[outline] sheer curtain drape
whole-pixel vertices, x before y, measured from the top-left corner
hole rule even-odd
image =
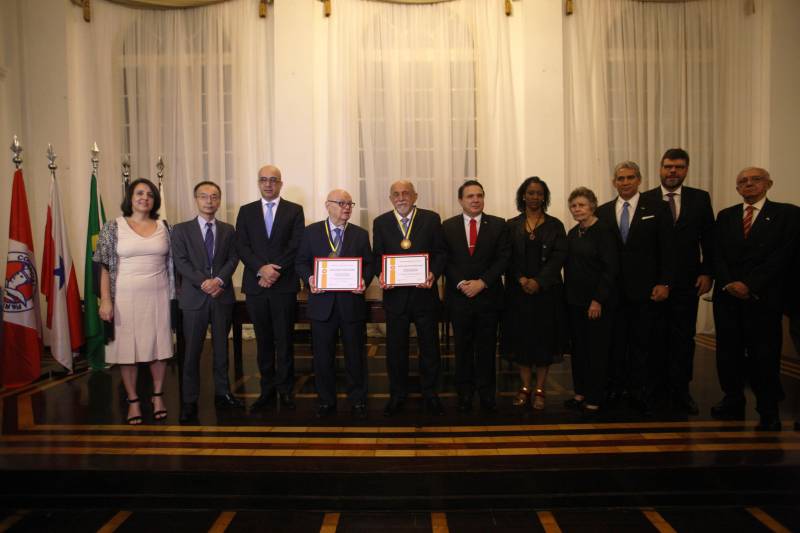
[[[507,30],[502,12],[491,0],[460,1],[430,5],[401,5],[359,0],[342,0],[336,3],[336,16],[318,23],[318,33],[326,39],[325,54],[319,58],[321,82],[316,97],[316,125],[319,162],[314,198],[321,199],[330,188],[343,187],[353,191],[360,208],[360,223],[370,228],[372,218],[387,209],[389,183],[399,179],[413,179],[420,196],[419,205],[436,210],[445,218],[459,211],[455,190],[463,180],[478,177],[487,189],[487,210],[499,213],[508,202],[506,183],[518,180],[518,171],[511,77]]]
[[[683,2],[644,2],[629,0],[596,0],[580,3],[573,16],[565,18],[565,78],[566,90],[567,190],[583,184],[596,190],[601,201],[612,197],[610,174],[615,163],[627,159],[637,161],[642,169],[645,188],[658,184],[658,163],[665,148],[679,146],[688,150],[692,159],[687,184],[709,189],[718,209],[735,200],[734,179],[737,171],[747,165],[768,163],[768,88],[769,48],[768,43],[769,3],[755,0],[755,10],[745,9],[749,4],[740,0],[698,0]]]
[[[71,79],[77,93],[86,96],[71,104],[75,112],[88,117],[79,138],[96,138],[101,147],[101,183],[112,215],[119,200],[119,167],[122,155],[130,153],[133,177],[155,177],[157,157],[164,156],[166,205],[161,212],[172,221],[184,220],[195,213],[192,190],[197,181],[211,179],[223,189],[223,204],[218,217],[232,221],[240,204],[252,197],[253,179],[260,164],[271,160],[272,78],[271,19],[258,19],[249,0],[233,0],[214,6],[182,10],[144,10],[127,8],[99,1],[94,4],[93,21],[87,31],[72,31],[71,43],[90,57],[85,61],[73,55]],[[76,150],[76,162],[86,160],[85,150]]]

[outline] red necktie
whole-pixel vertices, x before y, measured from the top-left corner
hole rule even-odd
[[[753,212],[755,208],[751,205],[748,205],[745,209],[745,215],[743,219],[743,234],[745,239],[747,239],[749,235],[752,226],[753,220]]]
[[[477,238],[477,225],[475,219],[470,219],[469,226],[469,251],[470,255],[474,254]]]

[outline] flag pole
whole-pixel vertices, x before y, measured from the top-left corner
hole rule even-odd
[[[48,163],[48,167],[54,180],[56,177],[56,172],[57,166],[55,162],[57,155],[54,150],[52,144],[48,143],[47,155]]]
[[[15,166],[16,170],[19,170],[23,160],[22,153],[23,149],[16,134],[15,136],[14,134],[12,144],[10,148],[14,154],[12,160]]]
[[[130,155],[125,155],[122,161],[122,197],[124,201],[127,193],[127,189],[130,182],[130,170],[131,166],[130,161]]]
[[[91,160],[92,168],[93,170],[93,174],[97,175],[99,163],[98,154],[99,156],[100,151],[97,145],[96,141],[95,141],[90,151],[92,155]]]

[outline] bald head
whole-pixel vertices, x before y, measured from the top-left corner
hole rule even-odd
[[[326,208],[331,221],[335,226],[340,226],[347,222],[351,216],[354,205],[351,195],[345,190],[341,189],[334,189],[327,195],[326,204]]]
[[[280,195],[280,191],[282,187],[282,179],[280,170],[275,165],[266,165],[259,169],[258,176],[258,183],[261,194],[264,199],[270,201],[275,199]]]
[[[417,194],[412,182],[405,180],[400,180],[393,183],[390,188],[390,200],[394,207],[401,216],[407,215],[413,207],[417,199]]]

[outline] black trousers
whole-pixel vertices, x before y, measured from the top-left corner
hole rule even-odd
[[[610,361],[610,390],[617,392],[628,391],[634,398],[647,399],[652,392],[656,378],[653,369],[659,367],[659,351],[655,334],[656,318],[660,311],[659,304],[649,301],[631,301],[623,298],[616,311],[614,318],[612,347]]]
[[[421,391],[426,399],[436,396],[440,371],[440,356],[438,330],[438,316],[434,308],[418,306],[399,313],[386,310],[387,341],[387,370],[389,377],[391,397],[402,401],[408,396],[409,340],[410,324],[414,323],[416,327],[419,352],[419,364]]]
[[[694,363],[696,326],[698,310],[698,302],[697,289],[693,287],[680,288],[673,287],[667,300],[660,304],[661,312],[656,330],[659,340],[660,356],[658,360],[660,367],[653,369],[656,376],[665,389],[674,392],[688,392],[690,383],[693,377],[693,367]]]
[[[274,394],[275,390],[283,394],[290,394],[294,383],[293,335],[295,318],[296,293],[273,293],[266,291],[259,294],[247,294],[246,305],[254,327],[257,345],[257,360],[260,374],[261,395]]]
[[[716,330],[716,354],[717,370],[721,388],[727,401],[744,403],[744,388],[748,380],[757,400],[756,410],[762,415],[773,416],[778,415],[778,403],[785,397],[780,380],[780,363],[782,340],[782,312],[770,308],[762,303],[751,299],[742,301],[724,293],[717,293],[713,305]]]
[[[222,396],[230,393],[228,370],[228,334],[230,330],[233,310],[233,304],[223,304],[209,297],[199,309],[182,310],[185,348],[183,362],[181,388],[182,402],[187,403],[196,403],[199,397],[200,369],[200,359],[208,328],[210,323],[211,328],[213,355],[213,371],[214,391],[216,396]]]
[[[476,389],[481,400],[494,400],[496,393],[496,364],[498,313],[495,309],[487,309],[472,305],[453,305],[449,307],[454,331],[455,357],[455,384],[459,397],[471,399]]]
[[[339,305],[335,303],[331,317],[326,321],[312,321],[312,347],[316,389],[321,404],[336,405],[336,345],[340,334],[343,345],[348,398],[352,404],[366,402],[368,376],[365,350],[366,336],[365,321],[350,321],[341,316]]]
[[[606,394],[608,366],[611,347],[614,321],[614,309],[603,307],[600,318],[593,320],[588,319],[588,307],[569,305],[569,321],[572,346],[572,372],[575,394],[585,397],[587,403],[593,405],[599,405],[604,401]]]

